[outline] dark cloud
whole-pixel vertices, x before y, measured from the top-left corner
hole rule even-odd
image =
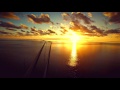
[[[40,33],[40,35],[45,35],[44,31],[42,30],[38,30],[38,33]]]
[[[30,36],[34,34],[30,33],[30,31],[28,31],[24,34],[27,36]]]
[[[88,17],[82,13],[78,12],[72,12],[71,14],[65,13],[62,14],[63,19],[71,22],[70,23],[69,29],[74,30],[72,31],[77,31],[83,33],[89,33],[91,35],[92,33],[92,36],[94,32],[92,32],[94,31],[90,29],[88,25],[93,24],[91,23],[95,22]],[[86,26],[82,24],[81,25],[81,21],[83,21],[83,23],[87,25],[88,26]],[[89,16],[92,17],[92,14],[90,13],[89,12]],[[62,28],[63,30],[65,29],[63,28]],[[65,32],[63,31],[62,31],[63,33]],[[99,33],[101,32],[99,31],[98,31]],[[97,27],[97,29],[98,29],[98,28]],[[97,31],[97,30],[96,29],[96,31]]]
[[[17,26],[10,22],[6,22],[0,21],[0,26],[2,27],[9,28],[13,28],[20,29],[20,26]]]
[[[94,22],[94,21],[90,19],[90,18],[86,16],[82,13],[78,12],[73,12],[69,15],[68,13],[63,13],[62,16],[64,20],[68,20],[73,21],[78,20],[82,21],[86,24],[90,24]]]
[[[71,23],[70,21],[70,26],[71,24],[70,28],[71,30],[78,31],[85,33],[85,32],[90,33],[92,33],[92,31],[87,28],[87,27],[82,25],[76,21],[72,21]]]
[[[35,28],[31,28],[31,31],[36,32],[38,30]]]
[[[29,15],[27,15],[27,16],[29,20],[30,21],[31,21],[38,24],[47,23],[52,23],[53,25],[53,23],[50,19],[49,15],[47,14],[42,14],[38,17],[33,14]]]
[[[63,29],[60,31],[64,34],[69,31],[65,29],[66,28],[61,26],[60,28]]]
[[[71,21],[70,24],[70,29],[75,31],[80,30],[80,24],[75,21]]]
[[[18,31],[16,29],[10,28],[5,28],[8,30],[13,31]]]
[[[104,32],[104,33],[109,34],[118,34],[119,33],[120,35],[120,28],[116,29],[111,29]]]
[[[56,23],[58,25],[61,23]]]
[[[26,32],[23,30],[21,30],[21,32]]]
[[[78,19],[81,20],[86,24],[92,24],[90,23],[95,22],[83,14],[79,12],[74,12],[71,14],[72,20]]]
[[[35,28],[31,28],[31,33],[33,33],[35,35],[43,35],[52,34],[56,34],[56,32],[54,32],[54,31],[49,29],[47,30],[40,30]]]
[[[0,21],[0,27],[3,27],[7,29],[28,29],[28,27],[26,25],[22,24],[19,26],[15,25],[11,22],[6,22]]]
[[[17,35],[23,36],[24,34],[21,32],[17,32]]]
[[[90,26],[94,33],[95,32],[96,32],[100,34],[103,34],[103,30],[97,27],[92,25],[93,26]]]
[[[0,31],[0,34],[12,34],[10,32]]]
[[[69,28],[74,31],[80,31],[82,34],[90,36],[103,36],[103,34],[104,36],[103,31],[105,31],[93,25],[91,26],[85,26],[81,24],[80,24],[78,20],[74,20],[76,21],[71,21],[70,23],[70,27]]]
[[[40,33],[36,32],[34,32],[33,35],[40,35]]]
[[[34,34],[26,32],[25,36],[32,36]]]
[[[49,29],[47,30],[51,33],[57,33]]]
[[[104,12],[103,15],[109,18],[109,22],[117,24],[120,24],[120,12]]]
[[[25,32],[28,33],[30,33],[30,31]]]
[[[9,19],[20,20],[20,19],[16,14],[15,16],[14,12],[0,12],[0,17]]]

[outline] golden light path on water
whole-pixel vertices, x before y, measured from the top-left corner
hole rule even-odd
[[[70,57],[68,64],[70,66],[75,67],[77,64],[77,60],[78,60],[77,56],[77,52],[76,47],[77,43],[75,42],[73,43],[72,44],[72,49]]]
[[[77,65],[78,58],[77,53],[77,42],[81,39],[80,36],[79,36],[76,34],[74,32],[72,37],[70,37],[72,44],[72,49],[71,53],[68,64],[69,66],[74,67]]]

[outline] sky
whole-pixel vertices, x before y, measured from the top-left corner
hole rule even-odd
[[[60,36],[61,38],[65,36],[72,36],[73,34],[74,33],[80,36],[85,36],[91,38],[91,37],[102,38],[101,40],[104,38],[108,37],[112,40],[113,39],[118,40],[120,37],[120,12],[0,12],[0,37],[9,37],[7,38],[14,37],[12,38],[23,37],[21,38],[27,37],[31,38],[36,37],[40,37],[38,38],[45,36],[50,37],[54,36],[54,38]],[[109,37],[113,36],[112,37],[112,38]]]

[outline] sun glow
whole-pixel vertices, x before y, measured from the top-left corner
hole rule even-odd
[[[82,38],[74,32],[71,33],[73,34],[69,37],[72,42],[72,49],[70,58],[68,64],[69,66],[74,67],[77,65],[77,59],[78,61],[77,54],[77,49],[76,51],[77,47],[77,42]]]
[[[77,50],[77,45],[75,41],[73,44],[72,42],[72,49],[70,58],[68,64],[69,66],[74,67],[77,65],[78,58],[77,57],[77,52],[76,48]]]
[[[69,36],[69,37],[72,42],[75,43],[82,38],[74,32],[73,31],[71,36]]]

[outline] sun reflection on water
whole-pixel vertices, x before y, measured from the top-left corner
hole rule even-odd
[[[68,64],[69,66],[74,67],[77,65],[77,59],[78,61],[77,53],[76,49],[78,48],[76,48],[77,42],[73,42],[72,45],[72,49],[70,57]]]

